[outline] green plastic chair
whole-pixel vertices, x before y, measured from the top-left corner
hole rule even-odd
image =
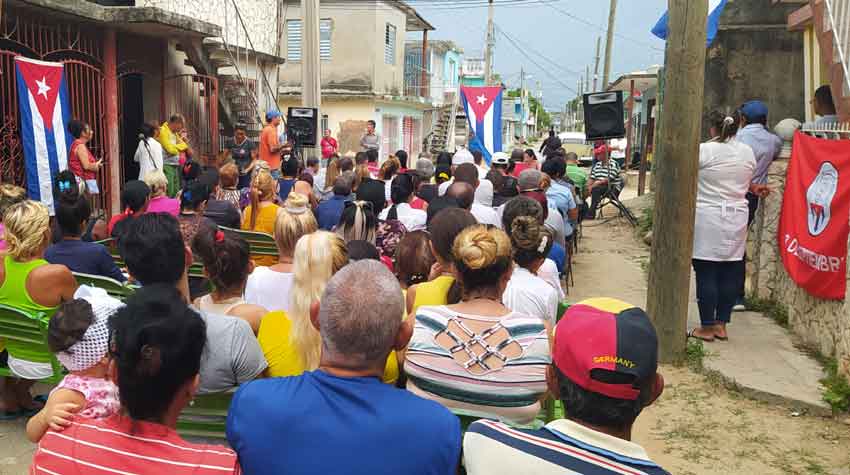
[[[126,283],[123,283],[111,278],[103,276],[74,272],[75,279],[79,285],[85,285],[99,288],[105,290],[107,294],[120,300],[124,300],[135,292],[136,287]]]
[[[263,233],[222,227],[221,229],[235,233],[244,239],[249,243],[251,256],[272,256],[276,259],[278,259],[279,255],[276,243],[273,236]]]
[[[566,301],[562,301],[557,304],[559,305],[558,306],[556,316],[556,322],[560,320],[563,316],[564,314],[572,305],[570,302]]]
[[[40,312],[33,313],[9,306],[0,304],[0,338],[4,339],[8,353],[16,358],[37,363],[49,363],[54,371],[52,375],[39,381],[50,384],[58,384],[64,376],[63,370],[61,365],[47,346],[47,330],[49,319],[46,313]],[[15,376],[8,367],[0,367],[0,376]]]
[[[177,430],[180,435],[186,437],[194,437],[218,439],[226,439],[225,428],[226,419],[233,393],[232,392],[208,394],[196,396],[189,406],[184,409],[178,417]]]

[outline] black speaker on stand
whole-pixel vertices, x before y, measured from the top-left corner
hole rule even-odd
[[[300,107],[289,107],[287,113],[287,137],[294,141],[295,154],[299,159],[304,156],[302,155],[303,147],[315,147],[317,143],[318,115],[318,109],[314,108]]]
[[[587,94],[583,96],[586,141],[605,140],[615,138],[621,138],[625,136],[624,109],[622,91],[613,91]]]

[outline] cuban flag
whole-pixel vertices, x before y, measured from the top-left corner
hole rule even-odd
[[[471,141],[473,145],[481,150],[487,163],[489,164],[493,153],[502,151],[502,89],[499,85],[494,87],[461,87],[461,96],[470,129],[475,134],[475,139]]]
[[[23,145],[28,196],[32,199],[43,202],[49,209],[53,209],[52,181],[58,172],[68,168],[68,152],[73,139],[67,131],[67,124],[71,118],[71,111],[63,64],[35,60],[18,56],[15,58],[17,85],[21,122],[21,133]]]
[[[715,38],[718,30],[719,20],[728,0],[706,0],[708,4],[707,33],[706,47],[709,47]],[[668,12],[665,12],[656,24],[651,31],[656,36],[661,39],[666,40],[669,32],[668,27]]]

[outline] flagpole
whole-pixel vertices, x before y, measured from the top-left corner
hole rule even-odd
[[[693,245],[699,147],[704,87],[707,5],[704,1],[682,0],[669,0],[669,34],[666,45],[665,86],[658,153],[663,152],[663,156],[657,159],[653,172],[657,181],[654,215],[654,225],[647,300],[647,312],[653,320],[659,336],[659,360],[665,364],[684,360],[686,347],[686,334],[690,295],[690,273]]]

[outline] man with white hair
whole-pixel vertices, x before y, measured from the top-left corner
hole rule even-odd
[[[412,334],[411,321],[403,321],[404,300],[397,280],[380,261],[361,260],[344,267],[329,280],[320,302],[312,302],[310,318],[323,340],[319,369],[298,376],[260,380],[244,385],[233,397],[227,421],[227,439],[238,454],[244,472],[263,475],[285,473],[293,475],[321,473],[372,474],[376,473],[441,474],[455,473],[459,460],[461,437],[459,420],[442,406],[381,382],[386,360],[391,351],[405,348]]]

